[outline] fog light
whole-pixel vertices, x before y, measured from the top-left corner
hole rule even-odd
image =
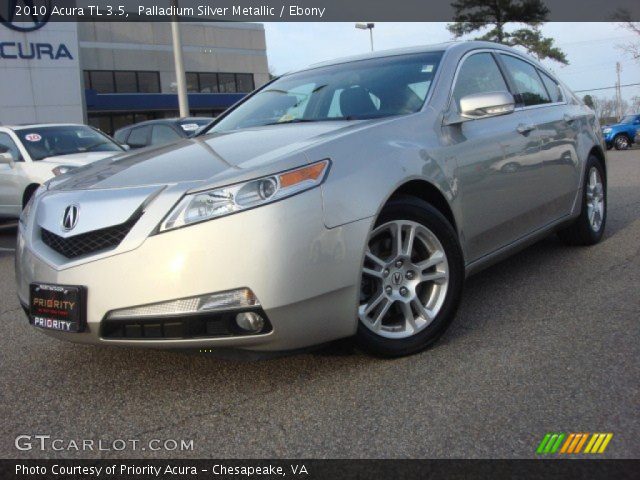
[[[242,329],[246,331],[257,333],[263,330],[265,323],[264,319],[258,314],[254,312],[243,312],[236,315],[236,322],[238,326]]]

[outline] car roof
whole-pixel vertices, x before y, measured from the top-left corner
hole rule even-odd
[[[484,48],[499,49],[511,52],[529,58],[527,55],[517,50],[505,45],[493,42],[472,40],[470,41],[454,41],[428,45],[424,45],[392,49],[378,51],[334,59],[309,65],[309,66],[301,69],[285,73],[283,76],[327,66],[337,65],[347,63],[364,60],[389,57],[402,55],[456,50],[462,52],[469,51],[475,49]]]
[[[176,124],[184,122],[195,121],[209,121],[213,120],[213,117],[175,117],[177,118],[172,118],[154,119],[136,123],[122,127],[116,131],[127,130],[133,128],[141,126],[159,124]]]
[[[0,128],[5,128],[13,130],[22,130],[34,128],[50,127],[73,126],[75,127],[80,126],[88,126],[83,124],[65,123],[41,123],[33,124],[27,123],[25,124],[4,125],[0,125]]]

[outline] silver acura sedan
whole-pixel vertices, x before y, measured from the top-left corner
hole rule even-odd
[[[85,343],[155,347],[208,348],[230,347],[248,350],[290,350],[352,336],[363,349],[381,356],[397,356],[415,353],[434,343],[451,323],[460,300],[465,277],[554,231],[569,244],[590,245],[601,240],[606,220],[606,166],[603,139],[594,113],[548,70],[516,50],[490,43],[465,42],[384,52],[328,62],[282,76],[258,90],[225,113],[195,138],[102,160],[47,182],[36,192],[21,216],[16,261],[18,294],[32,325],[59,339]]]

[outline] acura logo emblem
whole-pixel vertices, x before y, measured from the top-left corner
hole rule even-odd
[[[21,32],[28,32],[37,30],[43,27],[50,19],[52,7],[52,0],[9,0],[7,1],[2,1],[2,6],[0,6],[0,22],[8,28]],[[16,15],[19,9],[21,15]]]
[[[402,282],[402,274],[399,272],[395,272],[392,276],[392,282],[396,285],[400,285]]]
[[[78,221],[79,211],[79,206],[74,204],[66,207],[63,217],[62,222],[62,229],[65,231],[69,231],[73,229],[76,225]]]

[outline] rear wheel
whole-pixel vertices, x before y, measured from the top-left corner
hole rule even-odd
[[[357,335],[358,344],[365,350],[378,355],[392,357],[407,355],[419,352],[435,342],[444,332],[453,318],[459,302],[464,278],[464,265],[462,255],[454,229],[443,215],[429,204],[413,197],[401,197],[390,202],[383,210],[368,240],[362,273],[360,302],[358,310],[359,323]]]
[[[606,221],[606,210],[607,204],[605,177],[604,170],[599,160],[594,156],[590,156],[587,162],[586,171],[583,188],[582,210],[580,216],[568,227],[558,232],[558,236],[566,243],[572,245],[592,245],[600,241],[604,232]]]
[[[629,137],[623,134],[618,134],[614,139],[613,143],[616,150],[625,150],[629,148],[631,144]]]

